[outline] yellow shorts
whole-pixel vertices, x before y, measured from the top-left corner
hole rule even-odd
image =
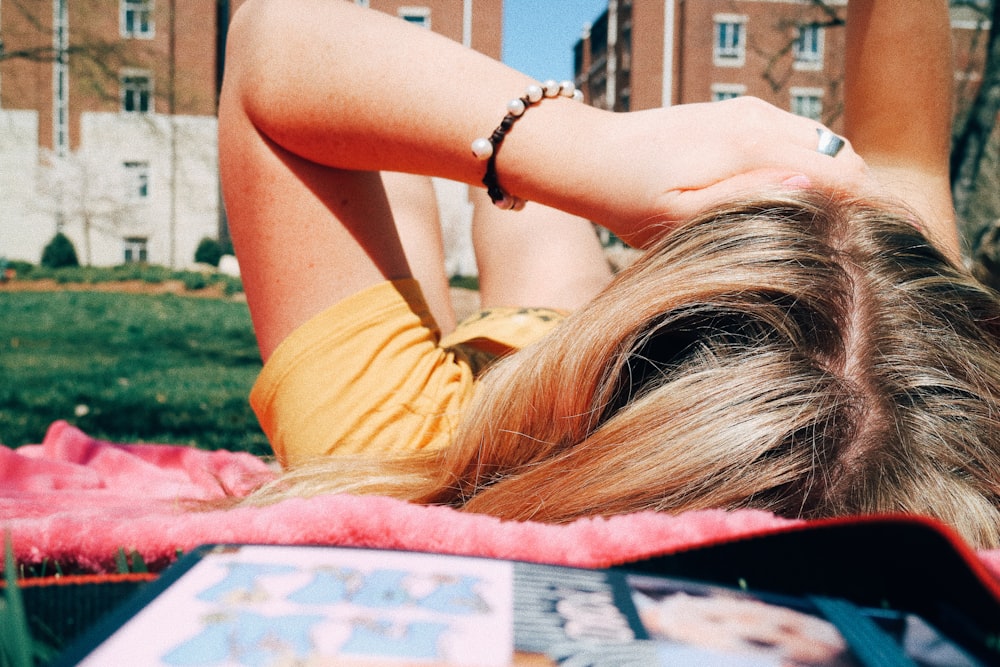
[[[249,400],[281,464],[292,465],[321,455],[357,455],[395,456],[423,449],[444,447],[449,443],[474,392],[476,376],[494,359],[538,340],[565,316],[554,310],[506,308],[485,310],[462,321],[454,332],[441,339],[415,279],[379,283],[332,306],[293,331],[272,354],[253,387]]]

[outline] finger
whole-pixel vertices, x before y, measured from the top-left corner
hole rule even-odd
[[[877,186],[863,163],[857,168],[852,165],[841,167],[820,163],[816,166],[809,164],[811,159],[803,161],[804,170],[793,170],[786,167],[757,169],[732,176],[707,186],[692,189],[676,190],[666,193],[662,201],[662,215],[651,219],[628,234],[622,235],[623,241],[635,247],[645,247],[678,225],[708,209],[726,202],[754,199],[808,189],[816,189],[842,196],[862,196],[875,194]],[[830,160],[830,156],[820,156]]]
[[[845,193],[854,192],[863,193],[871,190],[874,183],[871,171],[866,163],[854,150],[849,141],[845,140],[843,146],[835,156],[820,152],[819,147],[824,139],[820,139],[815,149],[802,151],[797,156],[795,166],[812,179],[815,185],[827,189]]]

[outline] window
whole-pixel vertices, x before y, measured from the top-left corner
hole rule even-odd
[[[398,10],[398,16],[406,21],[429,29],[431,26],[431,10],[427,7],[400,7]]]
[[[132,113],[146,113],[152,111],[152,79],[148,73],[135,71],[123,73],[120,79],[121,101],[121,111]]]
[[[822,68],[823,58],[824,31],[820,26],[813,24],[798,27],[798,36],[793,44],[794,65],[796,69],[807,69],[818,70]]]
[[[711,91],[712,101],[721,101],[738,97],[744,95],[746,90],[746,86],[739,84],[712,84]]]
[[[631,63],[633,47],[632,42],[632,23],[630,19],[622,29],[618,39],[617,48],[619,55],[619,67],[622,71],[627,72],[631,70]]]
[[[589,93],[588,97],[590,104],[596,107],[608,110],[609,108],[607,97],[607,68],[599,68],[601,69],[595,70],[588,83],[589,87]]]
[[[745,61],[746,41],[746,16],[724,14],[715,16],[715,35],[713,55],[714,65],[721,66],[738,67],[743,65]]]
[[[120,0],[120,26],[121,36],[127,38],[144,38],[148,39],[154,37],[154,29],[153,8],[154,0]]]
[[[125,200],[131,202],[136,202],[143,201],[149,198],[150,194],[150,170],[148,162],[136,161],[128,161],[123,163],[124,173],[124,190]]]
[[[148,238],[144,237],[127,237],[123,239],[123,259],[125,264],[134,263],[143,263],[148,261]]]
[[[793,88],[790,90],[791,98],[791,111],[797,115],[816,120],[821,120],[822,112],[822,102],[823,90],[812,88]]]

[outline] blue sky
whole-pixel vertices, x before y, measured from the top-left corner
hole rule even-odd
[[[561,80],[573,78],[573,46],[580,37],[584,24],[593,22],[607,7],[607,0],[504,0],[503,62],[539,80],[552,79]]]

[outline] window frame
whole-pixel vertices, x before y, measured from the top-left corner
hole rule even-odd
[[[713,83],[710,88],[711,92],[711,100],[714,102],[727,100],[746,95],[747,86],[743,84]]]
[[[420,27],[431,29],[431,8],[426,6],[402,6],[397,9],[397,16],[407,22]]]
[[[794,69],[814,71],[822,70],[825,54],[825,30],[823,26],[813,23],[801,25],[796,28],[797,34],[792,47]],[[812,41],[811,48],[806,49],[802,48],[805,41],[805,35],[814,35],[809,41]]]
[[[814,120],[822,121],[823,107],[823,99],[825,95],[825,91],[821,88],[811,87],[791,87],[789,91],[790,100],[789,109],[793,114]],[[809,107],[815,107],[815,115],[802,113],[802,106],[800,101],[809,100]]]
[[[739,14],[715,14],[713,18],[713,62],[716,67],[741,67],[745,65],[746,55],[748,16]]]
[[[121,37],[127,39],[153,39],[155,35],[155,0],[119,0],[120,32]],[[128,27],[131,19],[132,27]]]
[[[122,255],[124,264],[135,264],[148,263],[149,259],[149,237],[145,236],[128,236],[122,238],[122,246],[123,250]],[[137,257],[133,255],[137,252]]]
[[[120,112],[128,114],[147,114],[155,112],[154,85],[152,73],[147,70],[127,69],[121,71],[119,76],[120,106]],[[132,108],[128,108],[130,97],[139,94],[139,103],[131,102]],[[143,86],[133,84],[143,79],[147,85]]]
[[[123,184],[124,200],[128,202],[137,203],[148,201],[151,196],[152,177],[150,163],[145,160],[127,160],[122,162],[123,174]]]

